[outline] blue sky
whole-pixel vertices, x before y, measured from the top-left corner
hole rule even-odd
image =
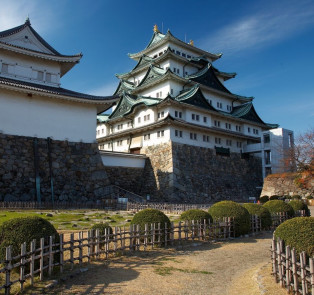
[[[238,73],[237,78],[225,82],[228,89],[237,94],[255,97],[254,104],[257,111],[264,121],[279,124],[282,128],[292,129],[297,134],[314,126],[314,0],[238,1],[169,1],[143,1],[69,0],[65,1],[17,0],[1,0],[0,21],[0,31],[22,24],[28,15],[34,29],[59,52],[66,54],[84,53],[81,62],[62,78],[62,86],[77,91],[100,95],[111,95],[119,82],[114,73],[125,72],[133,68],[135,62],[127,57],[127,53],[133,53],[142,50],[151,38],[154,23],[165,33],[169,28],[174,35],[182,40],[194,40],[194,45],[210,52],[222,52],[224,56],[213,64],[222,71]]]

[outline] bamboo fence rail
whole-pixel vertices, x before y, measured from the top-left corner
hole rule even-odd
[[[286,289],[288,293],[296,294],[309,295],[314,295],[314,258],[312,257],[307,259],[305,252],[301,252],[298,256],[296,250],[288,245],[284,247],[282,240],[278,239],[277,238],[277,242],[273,236],[271,249],[272,273],[277,283],[280,283],[280,286]]]

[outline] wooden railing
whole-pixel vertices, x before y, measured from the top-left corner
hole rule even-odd
[[[279,238],[277,241],[273,237],[271,250],[272,254],[272,272],[274,277],[277,283],[280,283],[281,287],[286,288],[288,293],[307,295],[314,295],[314,258],[312,257],[307,260],[305,252],[301,252],[298,256],[296,250],[288,245],[284,247],[283,242]]]
[[[175,226],[173,222],[169,227],[166,223],[164,228],[159,224],[146,224],[144,229],[137,225],[132,225],[128,228],[115,227],[112,234],[108,230],[101,236],[99,230],[73,233],[69,234],[60,234],[59,239],[55,240],[52,236],[47,239],[42,238],[40,241],[33,241],[28,245],[22,243],[20,253],[12,253],[12,246],[6,247],[6,257],[4,261],[0,261],[1,265],[0,274],[0,281],[5,283],[0,286],[0,290],[4,290],[6,294],[10,294],[13,286],[22,292],[26,281],[33,285],[36,275],[41,281],[46,276],[50,276],[55,269],[62,273],[68,264],[72,270],[74,264],[82,265],[83,262],[89,262],[93,259],[107,259],[118,252],[123,254],[126,251],[144,251],[150,248],[172,245],[176,243],[181,244],[187,241],[201,240],[199,241],[225,240],[234,236],[233,218],[226,218],[212,223],[205,220],[202,222],[180,222]]]

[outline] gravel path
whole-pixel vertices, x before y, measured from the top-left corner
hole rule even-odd
[[[196,242],[174,249],[163,249],[156,251],[140,252],[135,256],[125,256],[113,259],[107,264],[99,262],[88,266],[89,270],[86,272],[67,280],[64,285],[57,286],[46,294],[170,294],[200,294],[236,295],[273,294],[280,295],[282,290],[277,284],[273,284],[276,289],[275,293],[268,293],[269,286],[264,286],[264,276],[272,282],[274,281],[270,276],[270,255],[271,233],[266,233],[255,238],[253,237],[233,240],[229,242],[206,243]]]

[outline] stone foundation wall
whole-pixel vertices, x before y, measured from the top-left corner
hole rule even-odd
[[[281,174],[275,174],[269,175],[264,179],[264,183],[262,193],[261,191],[261,196],[267,195],[268,196],[276,195],[283,196],[290,195],[288,196],[298,195],[302,197],[314,196],[314,179],[312,174],[306,173],[285,173]]]
[[[98,152],[97,144],[69,142],[65,141],[57,141],[51,140],[51,151],[52,167],[55,201],[72,201],[93,202],[102,199],[106,190],[105,188],[110,182],[102,163],[101,157]],[[0,201],[36,201],[36,196],[34,154],[34,137],[13,136],[0,134]],[[51,201],[51,188],[48,151],[47,139],[42,139],[38,138],[38,164],[40,180],[40,189],[42,201]]]
[[[111,184],[118,186],[124,189],[134,193],[139,194],[141,186],[143,174],[143,168],[139,168],[117,167],[110,167],[106,166],[105,168]]]
[[[143,194],[151,192],[152,200],[159,201],[185,202],[194,203],[210,202],[227,199],[236,200],[248,200],[248,197],[258,197],[260,193],[260,189],[256,188],[262,186],[262,176],[261,161],[259,158],[251,157],[247,159],[242,159],[240,154],[231,154],[230,157],[225,156],[215,155],[215,150],[170,142],[152,147],[147,148],[143,151],[150,159],[145,168],[145,173],[146,181],[141,190]]]

